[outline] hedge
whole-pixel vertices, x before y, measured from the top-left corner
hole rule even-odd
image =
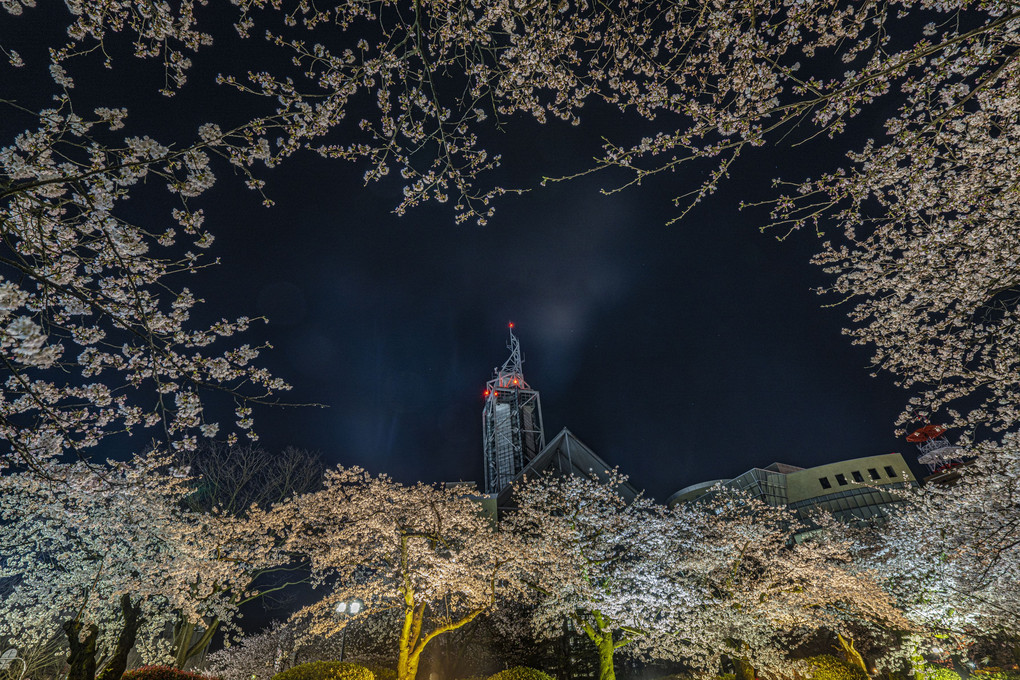
[[[363,667],[371,671],[374,675],[376,680],[397,680],[397,673],[395,670],[382,666],[371,664],[364,664]]]
[[[330,661],[316,661],[298,665],[277,674],[271,680],[375,680],[375,674],[370,670],[361,665]]]
[[[960,675],[953,670],[947,668],[935,666],[930,666],[924,669],[923,673],[925,680],[961,680]]]
[[[811,667],[811,676],[816,680],[869,680],[868,675],[859,667],[851,665],[833,655],[819,655],[805,660]]]
[[[489,677],[489,680],[555,680],[552,676],[539,670],[530,667],[518,666],[497,673]]]
[[[122,676],[121,680],[218,680],[196,673],[180,670],[174,667],[159,665],[154,665],[150,666],[144,666],[126,671]]]

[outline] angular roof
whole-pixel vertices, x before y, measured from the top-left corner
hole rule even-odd
[[[537,456],[527,463],[521,472],[514,478],[513,483],[500,491],[497,498],[497,506],[500,512],[513,507],[513,485],[527,477],[534,478],[546,473],[552,473],[557,476],[573,475],[584,476],[594,475],[601,481],[606,481],[611,467],[600,457],[565,427],[553,438]],[[638,494],[638,490],[626,481],[618,490],[621,496],[630,503]]]

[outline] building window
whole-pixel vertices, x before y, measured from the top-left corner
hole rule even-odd
[[[892,466],[885,466],[884,468],[887,474],[890,478],[896,478],[897,476],[896,472]]]
[[[854,481],[858,483],[863,483],[864,481],[862,474],[858,471],[853,471],[852,474]]]
[[[880,476],[878,470],[876,469],[872,468],[867,470],[872,480],[876,481],[880,480]]]
[[[827,489],[831,488],[831,483],[827,477],[823,477],[818,480],[820,484],[823,489]]]
[[[840,486],[844,486],[848,484],[844,474],[840,473],[835,475],[836,479],[836,480]]]

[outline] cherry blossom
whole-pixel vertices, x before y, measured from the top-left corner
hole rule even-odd
[[[529,554],[523,541],[509,532],[497,529],[492,518],[484,516],[480,503],[457,488],[441,488],[420,483],[405,487],[384,476],[374,477],[357,468],[340,468],[327,472],[324,489],[297,498],[281,510],[279,532],[287,536],[284,549],[308,557],[314,584],[329,587],[325,597],[293,615],[308,634],[329,636],[382,612],[392,612],[399,624],[392,653],[400,680],[412,680],[424,651],[439,636],[462,627],[496,607],[499,599],[521,592],[520,569]],[[364,607],[351,615],[337,615],[336,605],[358,598]]]
[[[208,632],[210,620],[228,627],[236,616],[238,604],[254,595],[254,573],[285,563],[289,558],[278,550],[276,538],[264,528],[273,524],[257,511],[248,520],[217,514],[199,514],[183,509],[182,500],[192,491],[187,475],[168,466],[169,458],[153,455],[108,465],[43,463],[42,475],[32,472],[0,474],[0,517],[6,538],[0,545],[0,579],[11,585],[0,606],[0,634],[30,645],[44,642],[63,626],[68,630],[73,660],[78,642],[94,645],[93,654],[83,650],[83,656],[101,660],[125,656],[135,643],[144,663],[173,661],[172,642],[164,633],[182,620]],[[126,630],[120,619],[137,618],[124,648],[113,654]]]

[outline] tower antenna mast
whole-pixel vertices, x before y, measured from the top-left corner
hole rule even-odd
[[[545,443],[539,392],[531,388],[524,379],[522,367],[524,361],[519,341],[514,332],[514,325],[511,321],[508,325],[509,336],[507,344],[510,355],[500,368],[494,369],[494,377],[487,382],[484,393],[485,403],[482,416],[483,432],[483,457],[485,484],[485,493],[500,493],[544,447]]]

